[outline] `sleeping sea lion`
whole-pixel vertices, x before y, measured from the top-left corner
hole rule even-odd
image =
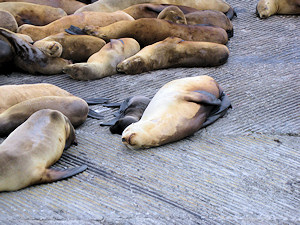
[[[199,130],[201,127],[209,125],[225,114],[227,110],[231,105],[229,100],[217,83],[214,79],[208,76],[198,76],[179,79],[172,81],[163,86],[155,95],[144,112],[141,119],[137,122],[130,125],[122,132],[122,141],[127,147],[131,149],[148,148],[158,146],[175,141],[179,140],[192,134]]]
[[[117,72],[116,67],[120,62],[129,57],[137,53],[140,49],[139,43],[135,40],[131,38],[123,38],[117,40],[113,39],[96,53],[91,56],[86,63],[78,63],[69,65],[63,68],[63,72],[70,75],[73,79],[82,80],[91,80],[98,79],[118,73]]]
[[[87,25],[102,26],[106,26],[115,22],[123,20],[135,20],[131,16],[126,13],[121,11],[109,13],[103,12],[86,12],[74,15],[66,16],[51,23],[47,25],[43,26],[36,26],[25,24],[18,28],[18,33],[22,33],[31,36],[34,41],[36,41],[57,33],[63,32],[72,25],[77,26],[75,27],[83,28]]]
[[[15,52],[13,61],[16,66],[21,69],[29,73],[34,74],[44,74],[48,75],[53,74],[57,74],[61,73],[63,68],[71,62],[61,58],[53,58],[46,55],[40,50],[21,38],[16,34],[10,31],[0,27],[0,35],[6,38],[13,47]]]
[[[0,2],[25,2],[43,5],[51,6],[55,8],[60,8],[64,10],[68,15],[73,13],[80,8],[84,6],[86,6],[87,5],[83,3],[75,0],[0,0]]]
[[[64,149],[68,148],[75,140],[75,131],[69,120],[61,113],[54,110],[44,109],[33,114],[26,122],[21,125],[12,133],[6,138],[0,146],[0,192],[5,191],[15,191],[34,184],[49,183],[70,177],[79,173],[85,170],[88,166],[82,166],[70,169],[61,170],[51,169],[48,168],[60,159]]]
[[[87,116],[99,119],[102,115],[88,108],[88,104],[91,103],[95,104],[106,103],[108,99],[98,98],[92,99],[92,101],[89,99],[81,99],[62,89],[54,85],[45,83],[39,83],[37,84],[9,85],[0,86],[0,136],[4,136],[8,134],[30,117],[33,113],[42,109],[51,109],[60,111],[69,119],[74,126],[78,126],[85,122]]]
[[[0,10],[0,27],[7,29],[11,31],[16,32],[18,28],[18,25],[14,16],[9,12],[4,10]]]
[[[172,23],[165,20],[158,19],[152,18],[142,18],[137,20],[131,21],[120,21],[104,27],[86,26],[83,30],[88,34],[99,37],[107,41],[110,39],[116,39],[124,37],[128,37],[136,39],[142,47],[146,46],[173,36],[181,38],[188,41],[202,41],[213,42],[222,44],[226,44],[228,40],[228,36],[225,30],[223,28],[207,26],[189,25]]]
[[[215,10],[220,11],[224,13],[234,14],[234,10],[231,8],[229,4],[222,0],[121,0],[123,1],[115,0],[101,0],[89,5],[83,7],[79,9],[74,13],[76,14],[85,11],[94,11],[111,12],[119,10],[122,10],[129,7],[133,5],[145,3],[168,4],[180,5],[185,6],[191,7],[200,10]]]
[[[142,96],[134,96],[128,98],[120,104],[120,107],[117,113],[114,114],[115,118],[114,119],[110,121],[105,123],[101,123],[100,126],[110,126],[110,129],[111,133],[115,134],[119,134],[121,135],[125,128],[131,124],[136,122],[139,121],[142,116],[143,113],[148,105],[150,101],[150,99],[146,97]]]
[[[99,51],[106,43],[105,41],[97,37],[92,36],[88,35],[71,35],[65,32],[61,33],[55,34],[35,42],[36,43],[32,44],[38,48],[46,54],[52,57],[60,57],[65,59],[72,60],[72,62],[86,62],[90,56]]]
[[[139,4],[130,6],[129,7],[122,10],[130,15],[135,19],[146,18],[157,18],[157,17],[161,11],[170,6],[175,6],[177,7],[185,14],[193,12],[198,11],[197,9],[185,6],[178,5],[164,4],[154,4],[147,3],[143,4]]]
[[[300,14],[300,0],[260,0],[257,5],[256,10],[256,11],[260,18],[264,19],[270,17],[271,15],[278,14]]]
[[[67,15],[65,11],[59,8],[55,8],[50,6],[36,4],[23,2],[2,2],[4,3],[0,3],[0,10],[5,10],[11,13],[15,18],[19,26],[25,23],[28,23],[36,25],[45,25],[50,23]]]
[[[175,6],[169,6],[164,9],[158,14],[157,19],[163,19],[174,23],[181,24],[187,24],[187,22],[186,18],[184,14],[180,9],[179,7]]]
[[[229,56],[229,50],[225,45],[214,43],[209,42],[205,42],[185,41],[179,38],[175,37],[169,37],[164,40],[151,45],[145,47],[135,55],[126,59],[117,65],[117,71],[122,72],[128,74],[137,74],[148,71],[173,67],[207,67],[218,66],[224,64],[227,60]]]

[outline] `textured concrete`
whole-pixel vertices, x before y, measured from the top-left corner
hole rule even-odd
[[[228,44],[231,53],[227,63],[217,68],[181,68],[156,71],[133,76],[117,75],[96,81],[83,82],[70,79],[66,75],[46,76],[35,76],[17,73],[8,76],[0,74],[0,85],[47,82],[57,85],[80,97],[107,97],[114,101],[121,101],[130,96],[141,94],[151,98],[160,87],[167,82],[177,78],[206,74],[215,78],[231,98],[233,107],[226,116],[212,125],[181,141],[156,148],[140,151],[132,151],[124,148],[118,135],[112,135],[106,127],[99,127],[100,121],[88,118],[86,123],[77,129],[78,146],[73,146],[65,152],[55,167],[68,167],[84,164],[88,165],[88,170],[70,179],[45,185],[34,186],[15,192],[0,194],[0,224],[188,224],[300,224],[300,155],[299,150],[300,138],[300,93],[300,18],[296,16],[274,16],[266,20],[260,20],[255,15],[256,1],[227,0],[238,12],[238,17],[233,20],[235,34]],[[105,121],[111,119],[113,110],[97,105],[92,107],[105,115]]]

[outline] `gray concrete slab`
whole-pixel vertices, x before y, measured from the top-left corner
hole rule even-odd
[[[57,85],[80,97],[90,97],[99,96],[108,97],[115,101],[121,101],[130,96],[140,94],[152,97],[160,87],[167,82],[177,78],[207,74],[215,78],[222,86],[232,100],[233,108],[226,116],[212,125],[181,141],[156,148],[140,151],[130,151],[121,144],[120,136],[111,134],[107,128],[98,126],[101,121],[90,119],[76,130],[79,146],[73,146],[65,152],[55,167],[68,167],[84,164],[88,165],[88,170],[70,179],[45,185],[34,186],[16,192],[0,193],[0,224],[194,224],[300,224],[300,165],[299,161],[300,127],[299,93],[300,79],[300,16],[274,16],[266,20],[260,20],[255,15],[256,1],[227,0],[238,12],[238,17],[233,20],[235,34],[228,44],[231,53],[228,61],[225,65],[215,68],[179,68],[155,71],[134,76],[116,75],[99,80],[85,82],[72,80],[65,75],[45,76],[37,76],[21,73],[14,73],[10,75],[0,75],[0,85],[47,82]],[[113,110],[99,106],[92,106],[96,110],[102,112],[106,120],[111,119]]]

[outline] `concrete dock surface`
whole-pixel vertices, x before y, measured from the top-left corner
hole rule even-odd
[[[94,81],[76,81],[64,74],[49,76],[39,76],[16,72],[9,75],[0,75],[0,85],[38,83],[42,82],[54,84],[82,98],[95,97],[108,97],[113,102],[120,102],[130,96],[141,95],[152,97],[165,83],[178,78],[201,75],[209,75],[216,79],[231,99],[233,108],[222,118],[210,126],[180,141],[155,148],[138,151],[129,150],[122,144],[120,135],[112,135],[107,127],[100,127],[100,123],[112,119],[116,110],[97,105],[91,107],[104,115],[104,120],[89,119],[76,130],[78,144],[65,151],[62,157],[54,166],[60,168],[72,167],[84,164],[89,167],[86,171],[69,179],[53,183],[33,186],[14,192],[0,193],[0,224],[177,224],[300,224],[300,90],[300,16],[273,16],[264,20],[259,19],[255,14],[256,1],[227,0],[236,11],[239,17],[233,19],[234,35],[227,45],[230,51],[228,62],[222,66],[213,68],[177,68],[154,71],[132,76],[120,74]]]

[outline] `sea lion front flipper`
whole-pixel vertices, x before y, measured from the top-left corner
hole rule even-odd
[[[88,34],[81,29],[81,28],[71,25],[70,28],[66,29],[65,28],[65,32],[69,33],[67,34],[76,35],[86,35]]]
[[[100,119],[98,120],[103,119],[104,116],[99,113],[98,113],[95,111],[91,109],[89,109],[88,116],[95,119]]]
[[[194,92],[190,92],[190,94],[185,96],[184,98],[186,101],[195,102],[195,103],[208,105],[219,106],[221,105],[221,100],[215,97],[216,96],[208,92],[204,91],[192,91]]]
[[[88,168],[86,165],[82,165],[82,166],[66,169],[53,169],[55,168],[46,169],[42,176],[41,181],[38,183],[48,183],[52,182],[57,181],[71,177],[77,174],[82,172]]]
[[[84,99],[87,103],[89,105],[101,104],[108,103],[109,101],[109,99],[107,98],[102,98],[98,97],[100,98],[88,98]]]
[[[231,20],[234,18],[232,17],[237,17],[237,14],[234,9],[230,7],[229,10],[224,14]]]
[[[229,108],[232,108],[230,99],[229,98],[223,91],[219,99],[221,100],[221,105],[216,107],[207,118],[205,122],[203,124],[201,128],[203,128],[211,124],[217,120],[218,119],[225,115],[225,114]]]

